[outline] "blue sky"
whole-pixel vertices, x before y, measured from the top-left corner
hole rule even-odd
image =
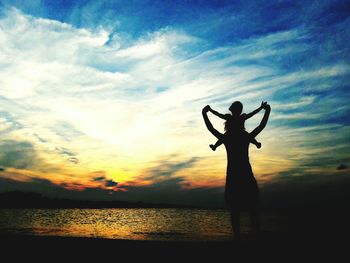
[[[330,175],[336,181],[348,174],[350,121],[349,116],[350,6],[347,1],[5,1],[0,4],[0,151],[0,178],[4,180],[2,190],[40,188],[43,193],[102,198],[113,195],[118,199],[155,201],[160,200],[186,202],[181,196],[198,195],[198,199],[214,197],[220,198],[224,181],[225,161],[224,148],[212,153],[208,145],[216,140],[206,130],[200,115],[201,108],[207,104],[224,113],[234,100],[243,101],[245,113],[257,108],[262,100],[268,100],[272,107],[272,114],[267,128],[257,139],[262,142],[263,148],[258,150],[251,146],[251,159],[255,175],[262,187],[309,176],[313,182]],[[260,121],[260,114],[246,123],[247,131],[255,127]],[[212,118],[216,128],[223,130],[222,121]]]

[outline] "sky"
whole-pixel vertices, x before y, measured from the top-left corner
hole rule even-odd
[[[118,200],[206,205],[222,205],[225,179],[226,153],[222,146],[214,152],[208,146],[216,140],[206,129],[201,114],[201,109],[208,104],[219,112],[227,113],[231,102],[239,100],[244,104],[243,112],[248,113],[259,107],[261,101],[268,101],[272,108],[268,125],[256,139],[262,143],[262,149],[250,145],[250,158],[255,176],[263,193],[289,192],[293,195],[296,189],[326,188],[330,184],[336,189],[350,183],[350,108],[349,104],[350,94],[350,5],[348,1],[82,1],[12,1],[2,0],[0,4],[0,192],[15,190],[38,192],[48,196],[98,200]],[[259,124],[263,114],[259,114],[246,121],[246,130],[250,131]],[[215,127],[223,132],[223,120],[210,116]]]

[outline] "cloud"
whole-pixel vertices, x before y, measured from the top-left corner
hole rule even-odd
[[[75,164],[78,164],[79,162],[79,158],[78,160],[77,155],[68,149],[63,147],[56,147],[56,149],[55,149],[58,153],[71,162]]]
[[[105,182],[105,186],[108,187],[113,187],[118,185],[118,182],[116,182],[112,180],[106,180]]]
[[[93,178],[93,181],[101,181],[105,180],[105,177],[103,176],[99,176],[101,177],[97,177]]]
[[[39,192],[49,197],[88,200],[119,200],[150,203],[158,203],[181,204],[193,205],[207,207],[223,207],[223,188],[205,188],[186,191],[178,188],[174,189],[168,181],[166,188],[156,186],[140,187],[130,187],[127,192],[121,191],[113,191],[109,188],[102,189],[97,187],[83,188],[79,184],[75,185],[69,185],[65,184],[59,185],[53,184],[50,180],[35,178],[28,182],[22,182],[6,178],[0,178],[0,191],[3,192],[16,190],[26,192]],[[159,200],[159,196],[163,196],[163,198]],[[178,185],[177,183],[172,185]]]
[[[3,192],[11,191],[36,192],[43,193],[44,195],[49,196],[57,197],[71,192],[60,186],[53,183],[49,180],[41,178],[31,178],[31,180],[24,182],[16,180],[16,178],[11,179],[9,178],[2,178],[1,176],[0,181],[0,191]]]
[[[0,163],[2,166],[23,169],[33,168],[39,161],[39,159],[33,145],[28,142],[21,142],[9,140],[4,140],[0,142]]]
[[[0,134],[3,136],[14,131],[22,128],[22,125],[18,122],[15,119],[11,114],[5,111],[1,111],[3,112],[0,112]],[[0,100],[2,103],[1,97]]]
[[[48,141],[42,138],[37,134],[34,133],[34,135],[33,133],[34,137],[36,137],[39,141],[39,142],[43,143],[47,143]]]
[[[108,188],[113,188],[117,186],[118,184],[118,182],[117,182],[112,179],[107,179],[105,171],[96,171],[92,173],[89,175],[93,176],[91,180],[91,181],[100,183],[100,187],[101,186]]]
[[[257,179],[269,173],[267,181],[290,169],[299,168],[298,175],[313,169],[334,169],[338,164],[347,162],[349,122],[348,89],[349,67],[348,60],[349,20],[320,15],[330,9],[328,4],[321,5],[318,9],[308,5],[301,9],[269,3],[256,6],[260,11],[271,10],[275,18],[272,22],[267,12],[257,12],[247,17],[250,4],[243,4],[241,10],[230,6],[215,11],[212,6],[202,11],[209,15],[201,19],[195,11],[188,10],[199,19],[188,21],[188,15],[168,24],[153,20],[154,26],[136,29],[137,20],[129,24],[119,15],[116,23],[110,24],[116,10],[110,10],[99,26],[96,18],[104,5],[92,3],[73,8],[68,19],[54,19],[57,14],[31,15],[14,8],[5,8],[0,19],[0,132],[3,142],[0,146],[0,164],[6,167],[33,169],[35,165],[46,171],[60,170],[61,174],[70,178],[68,184],[95,184],[102,188],[117,182],[112,178],[118,178],[118,187],[146,185],[177,189],[187,185],[220,187],[224,182],[225,159],[224,150],[212,153],[208,147],[215,139],[206,131],[199,110],[208,103],[221,112],[226,112],[232,100],[241,100],[244,104],[244,111],[249,112],[259,106],[261,100],[268,100],[272,106],[272,114],[267,127],[259,137],[263,144],[262,150],[251,150],[251,159]],[[255,117],[245,123],[249,132],[259,123],[259,117]],[[222,120],[212,119],[216,128],[223,130]],[[297,12],[278,12],[278,8],[301,11]],[[122,32],[127,26],[136,30],[132,32]],[[90,171],[105,171],[93,176]],[[89,21],[81,14],[89,14]],[[321,23],[322,35],[318,30]],[[95,182],[92,178],[102,178]]]
[[[195,163],[200,159],[197,157],[193,157],[187,160],[179,161],[176,160],[176,156],[169,156],[166,158],[161,159],[163,160],[158,161],[156,165],[152,167],[147,169],[140,175],[138,179],[143,181],[150,181],[153,183],[158,183],[173,179],[172,177],[176,175],[176,173],[180,171],[191,167],[195,165]]]

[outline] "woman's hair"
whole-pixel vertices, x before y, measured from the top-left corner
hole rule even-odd
[[[244,122],[240,116],[232,116],[227,120],[226,120],[224,128],[225,131],[240,131],[245,130],[244,123]]]

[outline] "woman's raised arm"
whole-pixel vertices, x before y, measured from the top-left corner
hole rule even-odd
[[[210,109],[208,105],[203,108],[202,113],[204,120],[205,123],[207,128],[213,135],[219,139],[222,138],[223,134],[222,134],[214,128],[209,119],[207,115],[207,114],[209,110]]]
[[[271,109],[270,104],[269,106],[268,104],[264,106],[265,112],[263,118],[261,122],[250,134],[253,138],[257,136],[266,126],[270,113]]]

